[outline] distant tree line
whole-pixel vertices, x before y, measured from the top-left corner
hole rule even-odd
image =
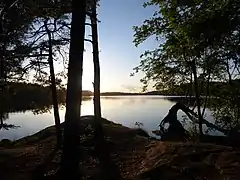
[[[183,84],[171,86],[170,88],[169,88],[161,90],[150,91],[138,93],[120,92],[103,92],[102,91],[101,96],[123,96],[142,95],[156,95],[175,96],[181,96],[192,95],[192,96],[195,94],[193,84],[191,83],[181,83]],[[209,90],[208,94],[206,93],[205,86],[205,82],[203,81],[199,81],[199,94],[202,96],[213,96],[220,97],[229,96],[229,84],[226,82],[215,81],[209,82]],[[239,90],[240,84],[240,79],[234,79],[236,80],[232,80],[232,88],[235,88],[240,94],[240,88]]]
[[[6,89],[3,94],[2,94],[5,99],[5,104],[4,108],[5,112],[24,111],[24,110],[35,109],[44,108],[42,107],[52,105],[52,101],[51,86],[49,85],[42,85],[37,83],[15,82],[9,82],[6,87]],[[62,104],[66,102],[66,89],[62,87],[57,86],[57,97],[59,104]],[[88,96],[92,95],[91,91],[83,91],[83,94],[84,98],[82,99],[91,98]]]
[[[213,96],[220,97],[229,96],[229,84],[226,82],[209,82],[209,90],[208,95],[206,92],[204,82],[199,81],[199,93],[201,96],[205,96],[205,95],[209,96]],[[194,95],[194,88],[192,83],[184,83],[182,84],[173,86],[170,88],[166,90],[159,91],[155,91],[162,95],[174,95],[178,96],[179,95],[183,96],[190,95]],[[237,88],[240,87],[240,80],[238,79],[235,80],[232,80],[232,86],[237,89],[238,89],[238,93],[240,93],[240,89]],[[190,89],[192,89],[191,93],[190,90]]]

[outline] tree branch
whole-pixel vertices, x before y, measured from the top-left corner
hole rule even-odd
[[[86,26],[92,26],[92,24],[90,23],[85,23]]]
[[[83,40],[88,42],[93,43],[93,41],[89,39],[85,39]]]

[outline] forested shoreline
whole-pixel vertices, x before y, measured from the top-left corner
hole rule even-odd
[[[173,86],[165,90],[153,91],[141,92],[137,93],[131,92],[132,93],[126,92],[103,92],[102,91],[101,96],[112,96],[131,95],[156,95],[175,96],[194,96],[195,93],[194,90],[193,84],[189,83],[184,83],[182,84]],[[204,82],[199,82],[199,92],[201,96],[206,96],[222,97],[226,97],[230,96],[229,89],[229,83],[225,82],[216,81],[214,82],[209,82],[209,90],[207,94],[206,92]],[[238,87],[240,87],[240,79],[235,79],[237,80],[232,80],[232,89],[236,89],[239,91]]]
[[[4,94],[2,94],[5,99],[5,103],[4,108],[0,109],[6,112],[11,112],[27,110],[34,109],[40,109],[52,105],[52,101],[51,86],[49,85],[42,85],[37,83],[15,82],[9,82],[6,87]],[[60,88],[57,88],[57,95],[58,103],[61,104],[65,104],[66,100],[66,89],[62,87],[58,87]],[[91,93],[90,91],[84,91],[83,94],[83,99],[90,99]]]
[[[9,82],[4,93],[4,98],[5,96],[6,102],[5,107],[10,111],[26,109],[32,109],[43,106],[52,104],[51,85],[44,85],[36,83],[16,82]],[[186,94],[189,96],[194,96],[193,92],[186,93],[190,90],[189,89],[193,88],[191,84],[181,84],[181,85],[173,87],[170,89],[159,91],[152,91],[139,93],[121,92],[102,92],[100,96],[133,96],[152,95],[173,96],[183,96],[187,97]],[[226,98],[230,95],[228,89],[228,83],[220,82],[210,82],[209,88],[209,92],[208,96]],[[57,90],[57,94],[58,102],[61,104],[66,102],[66,89],[63,87],[58,87]],[[89,90],[84,90],[82,93],[84,99],[89,99],[94,93]],[[233,80],[233,84],[237,90],[240,85],[240,80]],[[201,97],[206,95],[204,88],[201,86],[199,86]]]

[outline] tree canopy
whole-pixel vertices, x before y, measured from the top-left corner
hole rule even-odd
[[[222,79],[221,75],[225,75],[227,67],[226,66],[227,64],[236,65],[236,71],[239,67],[239,5],[236,0],[217,1],[178,1],[174,0],[166,1],[162,0],[160,1],[152,0],[144,4],[144,7],[151,6],[157,6],[158,10],[154,13],[152,17],[144,21],[142,26],[138,27],[134,27],[134,42],[136,46],[143,42],[149,37],[154,36],[159,43],[159,45],[156,49],[147,51],[141,55],[142,60],[139,66],[135,68],[136,71],[141,70],[145,72],[147,76],[141,81],[145,84],[152,79],[155,83],[155,87],[158,88],[162,87],[161,84],[165,87],[169,87],[173,84],[179,83],[183,81],[189,81],[191,72],[189,70],[192,60],[196,60],[198,75],[206,76],[206,70],[211,71],[212,77],[216,80]],[[226,63],[226,61],[232,61],[230,62]]]
[[[228,93],[222,93],[218,94],[219,97],[224,98],[228,97],[226,104],[233,102],[236,110],[234,114],[234,118],[238,123],[239,115],[239,91],[232,81],[239,79],[240,55],[239,47],[240,39],[240,21],[239,17],[240,5],[237,0],[227,0],[221,1],[215,0],[211,1],[207,0],[200,0],[196,1],[190,0],[150,0],[144,4],[144,7],[155,6],[157,10],[154,12],[153,16],[145,20],[142,25],[138,27],[134,27],[134,42],[136,47],[150,37],[154,37],[159,44],[155,49],[147,50],[140,56],[141,60],[140,65],[134,68],[135,73],[142,71],[146,74],[141,81],[146,89],[150,83],[154,83],[153,87],[158,90],[170,90],[182,84],[189,84],[187,94],[189,91],[194,92],[198,108],[199,123],[204,112],[201,112],[201,104],[199,99],[202,89],[205,95],[209,96],[209,82],[228,82]]]

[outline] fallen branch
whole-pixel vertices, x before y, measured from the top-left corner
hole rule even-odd
[[[169,122],[175,120],[177,120],[177,114],[178,110],[182,110],[189,118],[192,122],[197,123],[198,123],[198,120],[195,120],[199,118],[197,114],[192,110],[185,106],[185,105],[178,102],[173,106],[172,106],[167,115],[162,121],[160,125],[163,123]],[[227,135],[231,132],[230,131],[222,128],[209,122],[209,121],[203,118],[202,119],[202,123],[206,125],[207,127],[215,129]]]

